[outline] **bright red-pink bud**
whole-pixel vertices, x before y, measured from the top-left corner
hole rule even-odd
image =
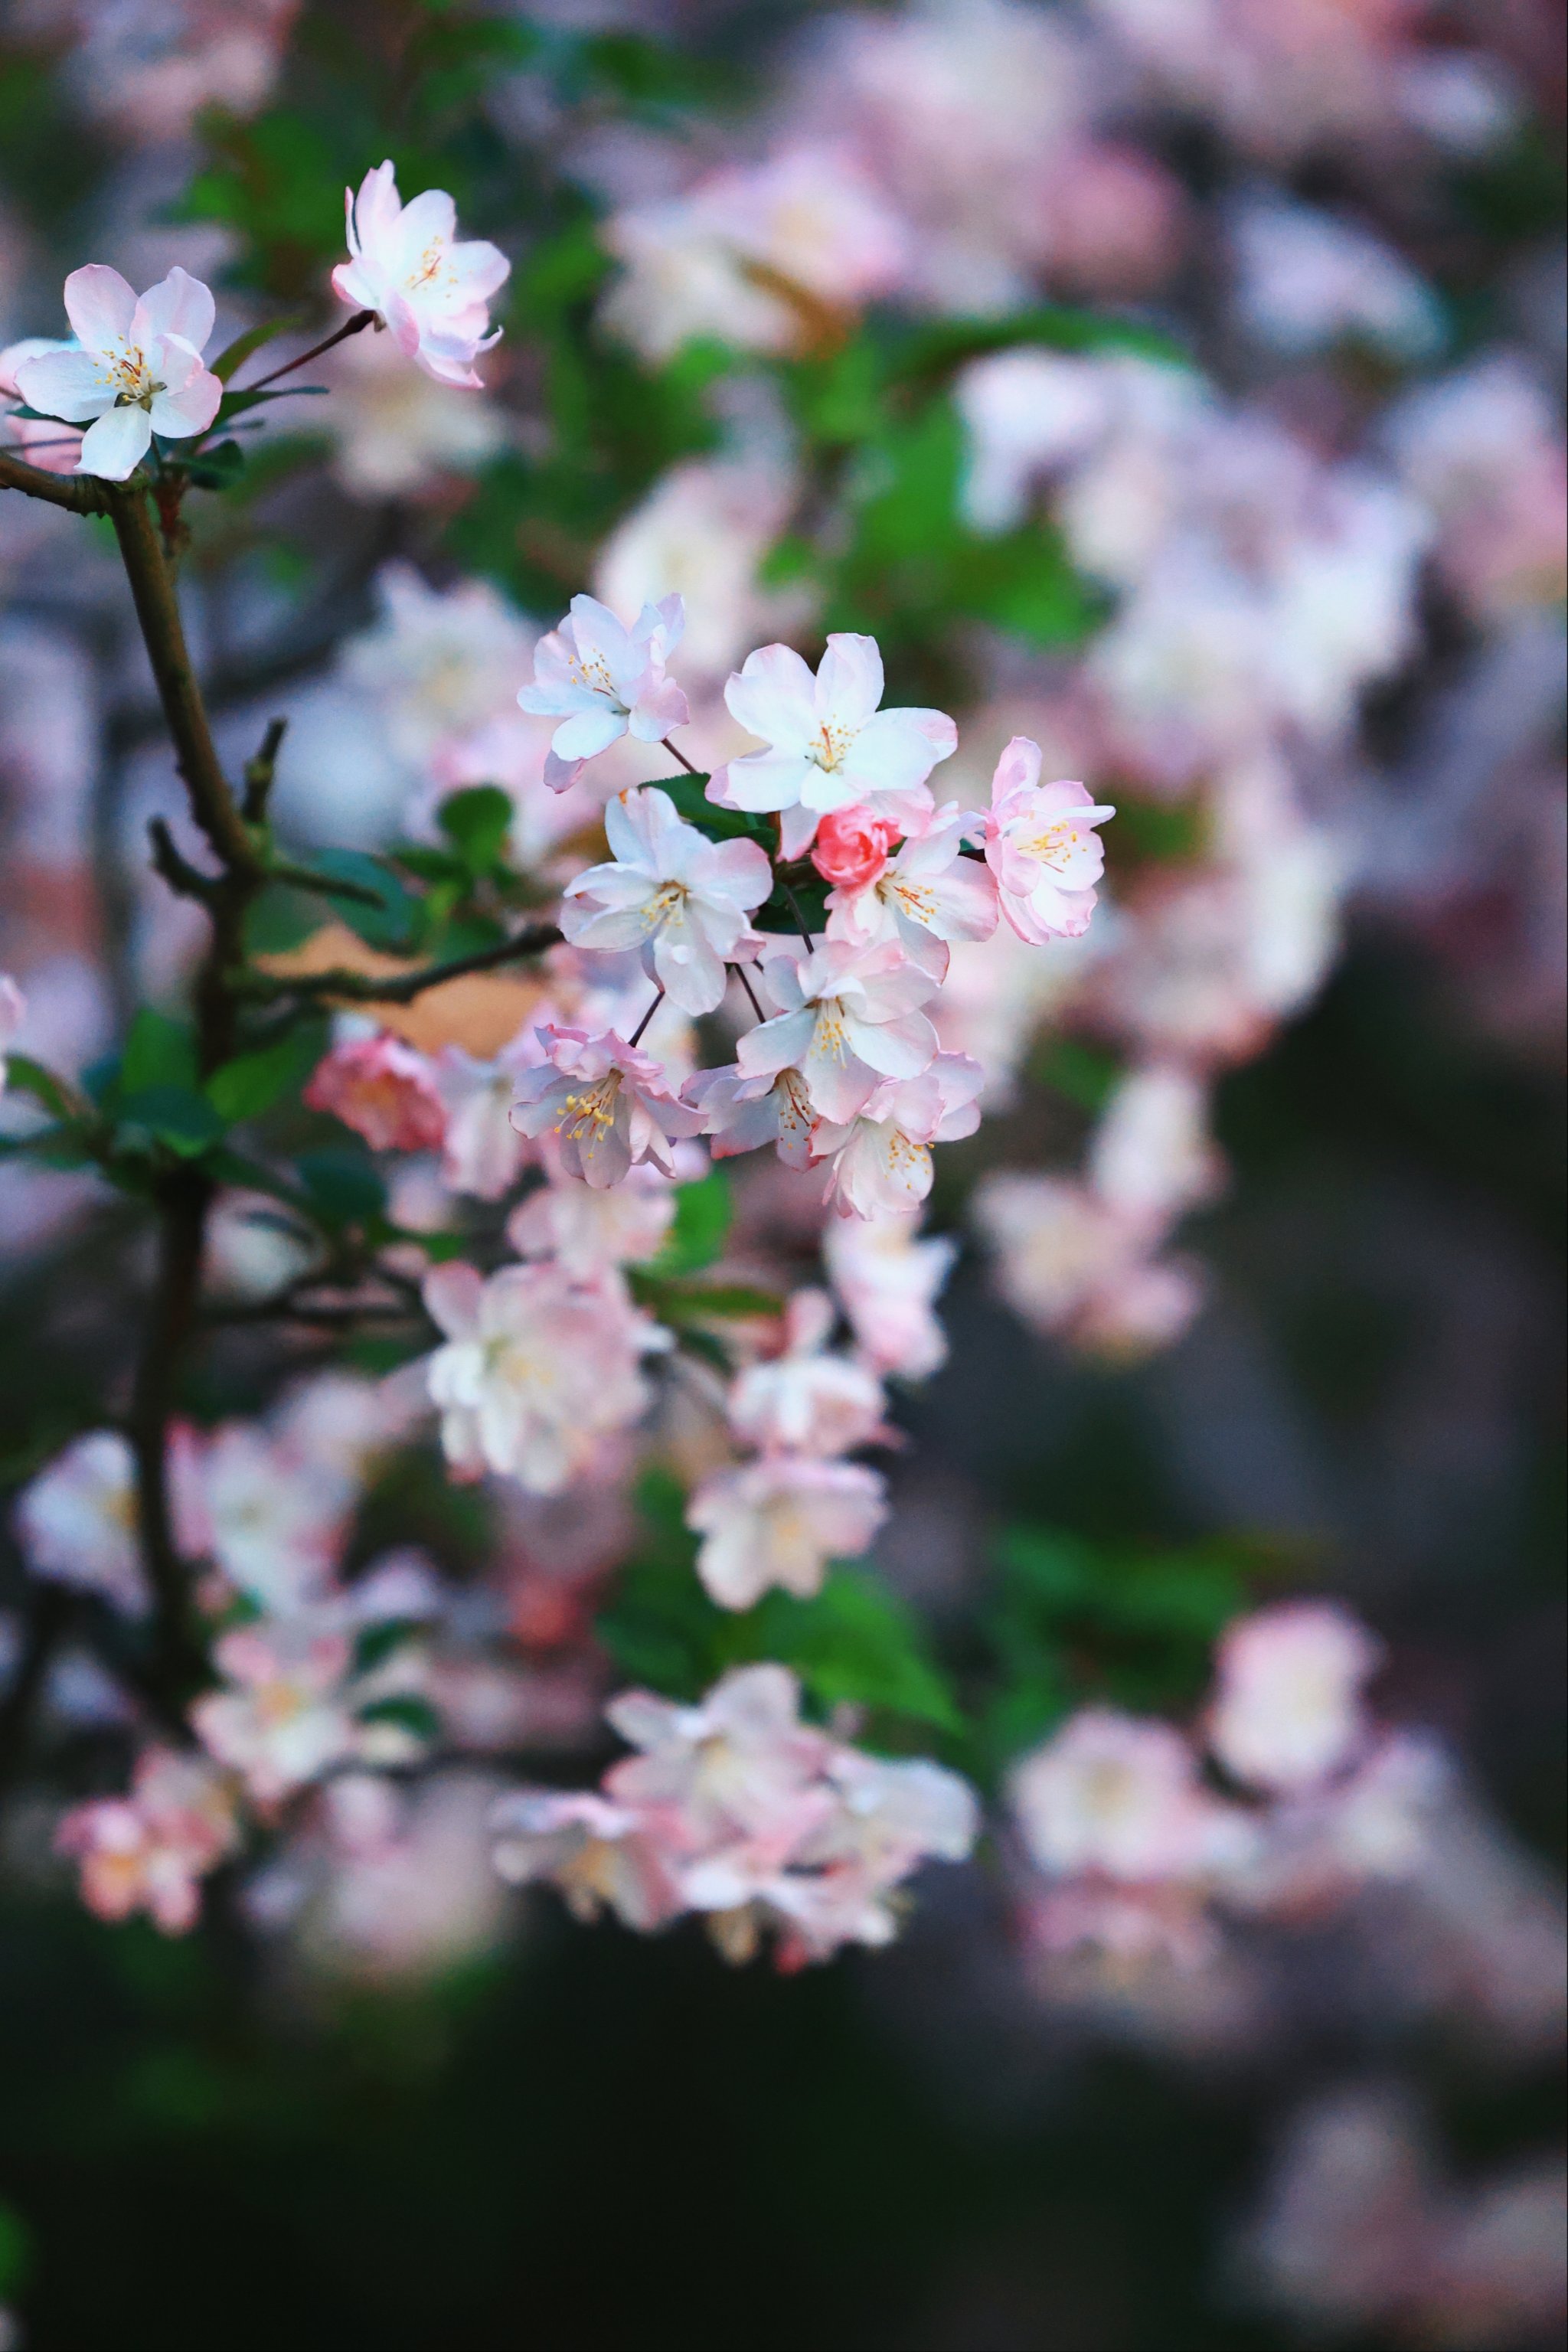
[[[863,805],[855,804],[829,813],[821,819],[811,853],[812,861],[822,877],[836,887],[858,891],[873,884],[886,868],[889,854],[900,836],[896,827],[871,815]]]
[[[445,1139],[446,1109],[425,1058],[395,1037],[384,1035],[336,1046],[317,1067],[302,1095],[309,1108],[331,1113],[358,1132],[374,1150],[411,1151],[438,1149]]]

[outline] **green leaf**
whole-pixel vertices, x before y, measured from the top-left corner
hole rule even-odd
[[[818,1594],[807,1601],[772,1591],[749,1615],[755,1658],[774,1658],[795,1668],[821,1706],[854,1704],[929,1723],[947,1731],[962,1731],[964,1721],[947,1679],[931,1658],[921,1629],[905,1605],[868,1571],[844,1566],[830,1572]]]
[[[808,877],[792,878],[787,887],[781,881],[753,917],[755,927],[771,934],[788,934],[799,938],[803,927],[816,940],[826,929],[827,884],[814,873]]]
[[[722,809],[706,797],[707,775],[684,773],[657,780],[656,788],[667,793],[680,817],[715,841],[741,838],[754,840],[771,851],[777,842],[777,828],[765,817],[752,813]]]
[[[419,1620],[394,1618],[375,1622],[363,1627],[356,1637],[353,1653],[354,1672],[366,1675],[380,1666],[398,1650],[421,1635],[426,1630]]]
[[[77,1106],[69,1089],[47,1068],[28,1056],[14,1053],[0,1056],[0,1069],[4,1069],[5,1088],[28,1094],[57,1118],[70,1119]]]
[[[440,1718],[429,1702],[410,1693],[381,1698],[358,1710],[358,1720],[368,1725],[384,1724],[394,1726],[418,1738],[429,1740],[438,1737],[441,1728]]]
[[[1113,1055],[1073,1038],[1059,1036],[1053,1038],[1031,1068],[1031,1076],[1054,1088],[1088,1113],[1097,1114],[1102,1109],[1121,1076],[1121,1066]]]
[[[341,919],[370,945],[394,951],[408,947],[418,925],[419,904],[386,863],[366,853],[331,847],[314,851],[305,864],[326,883],[340,882],[346,886],[343,895],[328,892]]]
[[[181,1087],[195,1091],[199,1085],[197,1048],[194,1028],[188,1024],[149,1008],[142,1008],[132,1021],[120,1065],[119,1084],[125,1096],[156,1087]]]
[[[731,1184],[724,1169],[714,1166],[703,1178],[677,1188],[675,1222],[664,1246],[647,1270],[658,1278],[686,1276],[701,1271],[721,1259],[732,1218],[733,1205]]]
[[[488,874],[504,860],[515,812],[509,794],[495,785],[475,785],[448,795],[437,809],[437,823],[458,851],[468,872],[477,877]]]
[[[378,1171],[364,1152],[326,1149],[300,1154],[296,1164],[310,1206],[321,1223],[331,1228],[363,1223],[384,1213],[386,1190]]]
[[[174,1085],[153,1085],[121,1096],[119,1116],[125,1124],[142,1129],[179,1156],[194,1159],[221,1139],[225,1123],[204,1095],[194,1088]]]
[[[215,1072],[206,1083],[205,1093],[216,1114],[227,1125],[258,1117],[286,1095],[302,1086],[325,1050],[328,1039],[325,1023],[305,1023],[273,1045],[234,1058]]]
[[[245,450],[237,440],[228,437],[211,447],[199,452],[186,462],[186,468],[191,481],[199,488],[221,490],[230,486],[244,472],[247,460]]]
[[[272,320],[259,323],[235,338],[210,364],[211,370],[226,385],[247,358],[280,334],[298,327],[301,321],[299,314],[286,314]]]
[[[627,1267],[627,1278],[635,1297],[663,1321],[675,1326],[709,1319],[732,1320],[759,1317],[775,1318],[784,1314],[785,1302],[781,1296],[751,1286],[691,1283],[665,1278],[652,1268]]]

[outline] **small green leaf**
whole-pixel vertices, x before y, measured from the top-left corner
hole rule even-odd
[[[468,873],[477,877],[491,872],[504,859],[515,811],[508,793],[494,785],[474,785],[447,796],[437,810],[437,824],[456,847]]]
[[[226,384],[247,358],[280,334],[291,330],[300,323],[299,314],[287,314],[279,318],[258,323],[234,339],[210,364],[212,373]]]
[[[750,813],[721,808],[706,797],[708,778],[705,774],[684,773],[657,780],[654,788],[668,794],[680,817],[715,841],[741,838],[754,840],[771,851],[777,842],[777,828],[767,818]]]
[[[180,1157],[195,1158],[221,1138],[225,1124],[205,1097],[193,1088],[174,1085],[153,1085],[122,1096],[120,1109],[121,1119],[129,1126],[141,1128]]]
[[[58,1118],[68,1119],[77,1107],[68,1089],[52,1072],[28,1056],[14,1053],[0,1056],[0,1069],[4,1070],[6,1089],[29,1095]]]
[[[677,1188],[675,1222],[665,1244],[647,1270],[658,1278],[688,1276],[703,1270],[721,1259],[731,1221],[733,1206],[731,1182],[724,1170],[714,1166],[703,1178]]]
[[[313,852],[307,862],[310,870],[325,881],[340,918],[370,944],[390,951],[405,947],[416,931],[420,907],[397,876],[383,860],[362,852],[330,847]],[[331,883],[339,881],[346,887],[342,896],[330,892]]]
[[[902,1602],[867,1570],[844,1567],[832,1570],[818,1594],[805,1601],[774,1591],[748,1614],[756,1658],[775,1658],[794,1667],[821,1706],[855,1704],[924,1721],[949,1731],[962,1730],[964,1721],[947,1679],[931,1658],[920,1626]]]
[[[420,1636],[426,1629],[418,1620],[394,1618],[375,1622],[362,1628],[355,1640],[353,1654],[354,1671],[360,1674],[370,1673],[381,1665],[398,1650]]]
[[[271,1046],[236,1057],[217,1069],[207,1081],[205,1094],[220,1118],[227,1125],[258,1117],[286,1095],[301,1087],[326,1048],[326,1024],[308,1022]]]
[[[377,1700],[358,1710],[359,1721],[368,1725],[386,1724],[407,1732],[416,1738],[429,1740],[437,1737],[441,1727],[439,1717],[429,1702],[413,1695],[396,1695]]]
[[[192,482],[201,488],[220,489],[229,487],[245,470],[247,457],[240,443],[232,438],[226,438],[209,448],[202,450],[187,461],[186,470]]]
[[[323,1223],[333,1228],[362,1223],[384,1213],[386,1189],[377,1171],[364,1153],[327,1149],[300,1154],[296,1164],[312,1210]]]
[[[122,1094],[129,1096],[154,1087],[181,1087],[194,1091],[199,1084],[196,1042],[193,1026],[150,1008],[142,1008],[135,1016],[129,1032],[120,1066],[119,1080]]]
[[[632,1267],[626,1270],[634,1296],[663,1321],[674,1325],[712,1318],[726,1320],[761,1317],[776,1318],[784,1313],[785,1301],[779,1295],[748,1286],[692,1283],[667,1279],[650,1269]]]

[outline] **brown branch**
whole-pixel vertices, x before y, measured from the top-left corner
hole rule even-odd
[[[259,877],[262,861],[226,783],[212,739],[206,711],[188,653],[174,582],[146,498],[141,488],[110,487],[110,509],[150,662],[194,817],[229,874]]]
[[[0,488],[15,488],[38,499],[85,516],[110,512],[113,486],[94,476],[58,476],[30,465],[9,450],[0,449]]]
[[[168,1433],[174,1410],[181,1360],[195,1323],[199,1299],[205,1221],[213,1189],[209,1179],[195,1169],[171,1171],[160,1186],[159,1265],[126,1427],[134,1456],[141,1550],[153,1594],[157,1648],[156,1677],[163,1698],[181,1708],[207,1680],[205,1650],[191,1593],[189,1570],[177,1541],[168,1474]]]
[[[343,1001],[368,1004],[409,1003],[426,991],[470,974],[492,970],[508,962],[542,952],[561,942],[563,934],[554,923],[532,926],[493,947],[394,977],[378,977],[343,969],[307,974],[282,976],[247,971],[232,976],[231,986],[237,993],[270,1001],[288,996],[314,1001]]]

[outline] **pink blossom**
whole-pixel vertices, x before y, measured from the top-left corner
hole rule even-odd
[[[731,716],[768,747],[732,760],[710,785],[710,797],[740,810],[780,813],[784,855],[797,857],[809,847],[820,817],[857,803],[907,830],[910,820],[931,806],[925,779],[957,747],[956,727],[946,714],[923,709],[879,709],[884,683],[882,660],[874,638],[848,633],[835,633],[816,675],[790,646],[775,644],[752,652],[724,688]]]
[[[1564,497],[1565,462],[1563,432],[1553,401],[1533,373],[1514,355],[1486,357],[1437,383],[1421,385],[1397,404],[1387,421],[1386,438],[1405,481],[1437,520],[1437,562],[1453,589],[1482,621],[1498,622],[1521,608],[1560,603],[1564,592],[1564,538],[1559,527]]]
[[[887,866],[889,854],[900,837],[896,825],[873,816],[863,805],[852,804],[831,811],[820,820],[811,852],[811,861],[825,879],[842,889],[858,892],[879,880]]]
[[[78,348],[74,343],[44,338],[26,338],[0,351],[0,443],[18,449],[27,461],[52,474],[70,474],[77,470],[82,442],[81,431],[49,420],[24,417],[10,413],[24,403],[15,373],[21,362]]]
[[[907,1214],[873,1220],[836,1217],[830,1221],[821,1244],[828,1274],[862,1356],[879,1372],[921,1380],[938,1369],[946,1359],[947,1342],[933,1306],[956,1257],[956,1244],[947,1237],[918,1238],[918,1220]]]
[[[203,1759],[150,1746],[140,1753],[127,1797],[88,1801],[66,1813],[56,1833],[57,1850],[80,1862],[82,1899],[100,1918],[119,1922],[143,1909],[165,1935],[184,1934],[195,1922],[199,1909],[198,1881],[236,1849],[238,1839],[227,1781]]]
[[[680,650],[687,673],[705,681],[721,682],[746,650],[766,636],[785,636],[809,620],[816,598],[801,581],[773,587],[761,577],[764,560],[793,512],[800,488],[784,455],[771,446],[686,460],[661,474],[645,499],[621,520],[599,550],[593,578],[594,593],[614,611],[635,611],[674,588],[681,595],[685,620]]]
[[[638,1811],[588,1791],[565,1792],[519,1789],[496,1801],[489,1816],[495,1866],[509,1883],[524,1885],[546,1878],[555,1885],[575,1918],[588,1922],[607,1907],[629,1927],[646,1932],[666,1924],[685,1908],[669,1857]]]
[[[596,1190],[563,1174],[529,1195],[511,1213],[507,1224],[507,1240],[521,1258],[552,1258],[575,1281],[590,1283],[611,1268],[655,1258],[667,1239],[676,1216],[677,1188],[650,1165],[632,1169],[626,1181],[610,1190]]]
[[[793,1067],[747,1077],[735,1064],[700,1072],[687,1081],[681,1096],[699,1111],[713,1159],[720,1160],[773,1144],[784,1165],[802,1171],[811,1164],[810,1133],[816,1118],[803,1075]]]
[[[710,1011],[721,1002],[727,981],[726,961],[752,956],[760,941],[746,919],[773,888],[771,861],[759,845],[743,839],[712,843],[696,827],[681,820],[668,794],[651,786],[622,793],[605,808],[605,830],[615,862],[590,867],[568,884],[562,910],[563,928],[571,941],[591,951],[640,949],[645,970],[680,1008],[695,1015]]]
[[[984,1077],[978,1065],[963,1055],[938,1054],[927,1070],[912,1079],[885,1078],[850,1122],[837,1124],[819,1119],[812,1129],[812,1158],[832,1162],[826,1196],[842,1214],[868,1218],[902,1215],[917,1210],[929,1192],[932,1175],[931,1145],[972,1134],[979,1125],[978,1096]]]
[[[224,389],[218,378],[202,365],[201,354],[213,331],[216,304],[208,289],[179,267],[140,298],[115,269],[90,264],[71,273],[65,284],[65,307],[79,347],[56,346],[18,362],[15,381],[23,400],[44,415],[88,424],[75,471],[113,480],[126,480],[150,449],[153,433],[172,439],[203,434],[214,420]]]
[[[687,1507],[687,1523],[703,1538],[697,1562],[698,1574],[711,1597],[726,1609],[747,1609],[774,1584],[804,1599],[819,1591],[829,1560],[863,1555],[887,1514],[884,1480],[864,1465],[780,1454],[708,1477],[694,1492]]]
[[[500,1054],[483,1061],[451,1045],[443,1049],[432,1076],[445,1109],[441,1180],[452,1190],[487,1202],[500,1199],[516,1181],[527,1156],[526,1140],[512,1124],[510,1114],[518,1077],[523,1070],[540,1066],[542,1052],[534,1021],[530,1019]]]
[[[1103,871],[1104,853],[1093,829],[1115,814],[1113,808],[1095,804],[1080,782],[1061,780],[1042,786],[1038,781],[1042,756],[1038,745],[1027,738],[1015,737],[1005,749],[994,774],[985,856],[997,882],[1001,910],[1018,935],[1033,944],[1080,934],[1087,927],[1096,901],[1095,885]]]
[[[360,1729],[343,1699],[352,1652],[343,1633],[265,1621],[226,1633],[214,1646],[214,1662],[228,1687],[203,1696],[191,1707],[192,1725],[211,1756],[241,1775],[252,1798],[261,1805],[273,1805],[356,1752]]]
[[[588,595],[578,594],[557,629],[542,637],[535,647],[533,682],[521,689],[516,699],[525,713],[559,719],[544,770],[544,782],[559,793],[575,782],[586,762],[628,732],[636,740],[656,742],[689,720],[688,700],[679,687],[666,676],[666,665],[684,632],[684,609],[678,594],[646,605],[629,631],[609,609]]]
[[[936,992],[937,980],[910,961],[896,940],[865,948],[828,940],[803,957],[785,948],[767,957],[764,968],[768,987],[784,1011],[746,1033],[738,1043],[737,1063],[743,1078],[771,1076],[789,1068],[799,1071],[817,1114],[835,1122],[853,1119],[884,1077],[914,1077],[930,1066],[937,1052],[936,1032],[920,1007]]]
[[[1197,1759],[1189,1743],[1171,1726],[1093,1706],[1075,1713],[1044,1745],[1015,1765],[1009,1781],[1010,1801],[1031,1857],[1050,1876],[1097,1874],[1130,1884],[1193,1877],[1236,1865],[1251,1847],[1244,1816],[1205,1793],[1198,1778]]]
[[[129,1442],[116,1431],[91,1431],[75,1440],[24,1488],[15,1507],[16,1530],[29,1570],[35,1574],[79,1590],[98,1592],[126,1614],[137,1614],[147,1609],[149,1595],[141,1562],[135,1465]]]
[[[325,1595],[342,1544],[356,1482],[251,1423],[233,1422],[207,1433],[181,1430],[172,1457],[176,1523],[184,1549],[213,1559],[231,1586],[268,1611],[289,1612],[308,1606]]]
[[[726,1408],[731,1428],[743,1443],[768,1452],[795,1452],[820,1457],[835,1456],[887,1438],[881,1385],[874,1373],[849,1357],[826,1351],[834,1318],[832,1303],[824,1292],[808,1288],[793,1294],[785,1312],[784,1351],[742,1370],[732,1386]]]
[[[995,1280],[1004,1297],[1025,1320],[1047,1332],[1065,1331],[1082,1343],[1112,1356],[1135,1355],[1170,1342],[1188,1326],[1204,1300],[1202,1281],[1184,1261],[1155,1258],[1161,1233],[1143,1216],[1129,1216],[1086,1184],[1047,1176],[994,1170],[983,1178],[972,1196],[972,1215],[994,1251]]]
[[[442,1441],[455,1474],[476,1476],[487,1469],[512,1476],[532,1493],[554,1493],[588,1466],[603,1436],[637,1420],[648,1401],[638,1359],[658,1339],[620,1294],[603,1287],[578,1286],[552,1265],[507,1265],[485,1281],[472,1267],[454,1263],[434,1270],[424,1286],[426,1307],[447,1339],[427,1361],[428,1393],[442,1413]]]
[[[425,1057],[395,1036],[384,1034],[335,1045],[316,1067],[302,1094],[308,1107],[335,1116],[364,1139],[375,1150],[417,1151],[439,1148],[445,1140],[447,1112],[435,1074]]]
[[[406,356],[441,383],[479,388],[474,361],[500,340],[500,329],[489,333],[489,304],[510,273],[510,262],[494,246],[483,241],[456,242],[456,208],[449,194],[428,190],[404,205],[399,198],[394,164],[389,161],[368,172],[358,192],[345,191],[347,238],[351,259],[333,268],[332,287],[339,299],[352,310],[374,311]]]
[[[552,1025],[539,1032],[547,1057],[541,1066],[522,1074],[512,1114],[513,1123],[524,1136],[554,1138],[564,1170],[597,1189],[623,1182],[632,1166],[647,1161],[668,1177],[676,1173],[668,1143],[700,1132],[700,1114],[669,1092],[663,1065],[611,1032],[592,1035],[585,1030]]]
[[[621,1693],[605,1710],[611,1726],[638,1753],[610,1767],[604,1782],[606,1795],[661,1822],[668,1845],[689,1853],[767,1833],[821,1775],[832,1756],[832,1743],[823,1732],[799,1720],[800,1689],[795,1675],[777,1664],[761,1664],[728,1672],[696,1706],[683,1706],[639,1689]]]
[[[997,928],[997,887],[988,866],[962,855],[964,839],[976,820],[951,805],[904,841],[895,856],[862,884],[839,883],[828,898],[827,935],[859,945],[896,937],[910,958],[942,980],[949,966],[949,941],[986,940]]]
[[[1217,1687],[1207,1719],[1208,1744],[1221,1762],[1240,1780],[1270,1790],[1300,1790],[1322,1780],[1349,1760],[1367,1736],[1361,1690],[1381,1660],[1381,1646],[1353,1615],[1331,1601],[1303,1601],[1267,1607],[1230,1625],[1217,1652]]]
[[[8,973],[0,973],[0,1093],[4,1093],[5,1082],[5,1056],[20,1034],[26,1013],[26,999],[15,979]]]
[[[1089,1171],[1094,1192],[1121,1216],[1146,1224],[1152,1237],[1162,1236],[1181,1213],[1213,1197],[1223,1182],[1223,1165],[1207,1129],[1208,1087],[1201,1076],[1172,1062],[1153,1062],[1131,1070],[1118,1082],[1101,1115],[1089,1151]]]

